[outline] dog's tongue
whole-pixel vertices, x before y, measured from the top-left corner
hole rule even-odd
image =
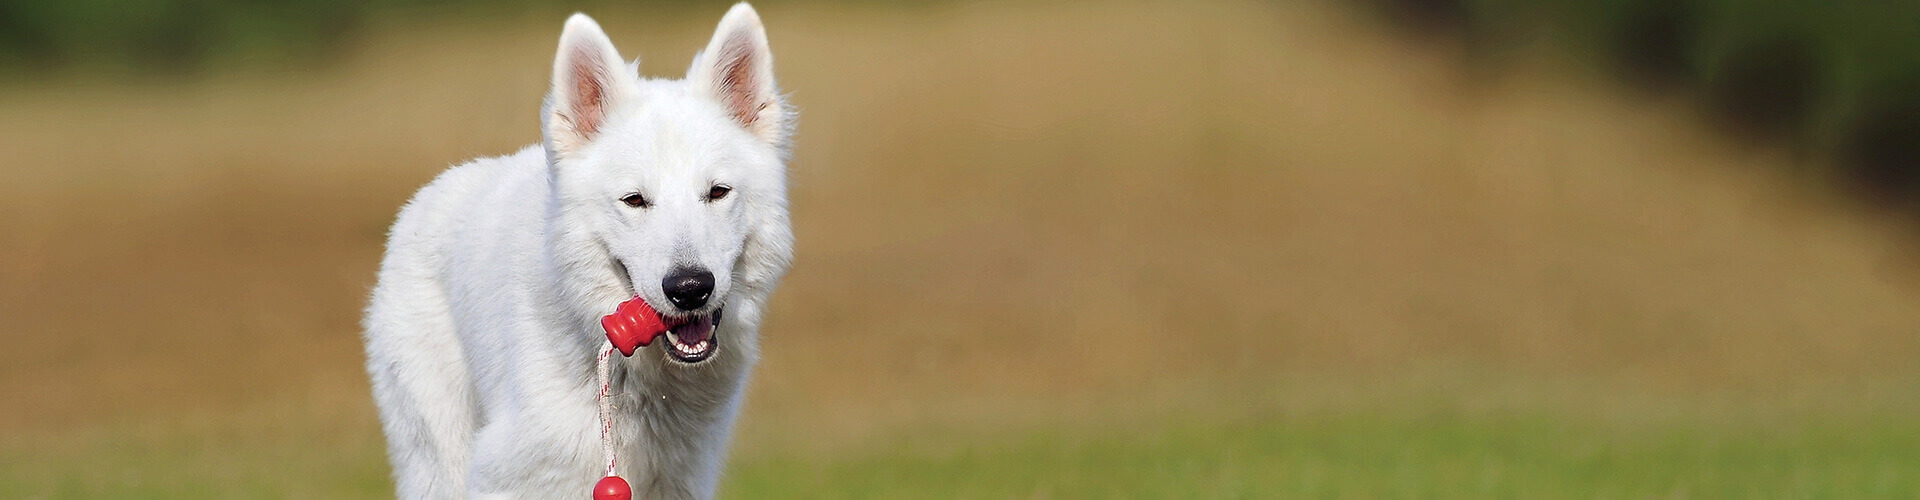
[[[631,356],[639,347],[648,345],[657,337],[667,331],[670,326],[654,309],[641,298],[637,296],[620,304],[613,313],[603,317],[601,323],[610,342],[625,356]]]
[[[691,346],[695,346],[709,339],[714,329],[714,317],[710,315],[703,315],[691,321],[672,327],[672,333],[680,343]]]

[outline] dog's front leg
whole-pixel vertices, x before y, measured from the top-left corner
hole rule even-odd
[[[587,426],[569,425],[530,419],[525,415],[491,421],[477,433],[474,444],[473,466],[469,474],[469,498],[568,498],[585,496],[600,476],[597,434],[591,439],[586,439]]]

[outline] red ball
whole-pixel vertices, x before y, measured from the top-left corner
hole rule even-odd
[[[631,500],[632,492],[627,482],[618,476],[607,476],[598,481],[594,488],[593,499],[598,500]]]

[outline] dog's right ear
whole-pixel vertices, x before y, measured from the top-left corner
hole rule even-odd
[[[623,64],[616,49],[597,23],[584,14],[576,13],[566,21],[555,59],[552,86],[543,115],[544,132],[551,151],[561,157],[576,153],[597,137],[604,130],[613,112],[637,93],[636,75]]]

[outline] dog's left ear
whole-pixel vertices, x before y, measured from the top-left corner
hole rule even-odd
[[[743,1],[733,6],[721,21],[710,43],[695,60],[687,76],[688,80],[717,100],[734,120],[758,138],[777,147],[784,147],[787,139],[787,108],[778,91],[773,72],[772,56],[762,22],[754,9]]]

